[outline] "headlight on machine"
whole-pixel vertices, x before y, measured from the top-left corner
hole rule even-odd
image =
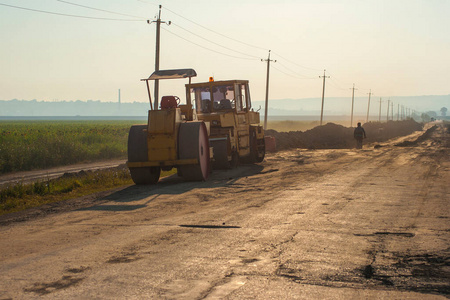
[[[211,123],[213,126],[220,126],[220,120],[212,120]]]

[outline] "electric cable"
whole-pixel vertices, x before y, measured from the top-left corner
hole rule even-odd
[[[317,79],[317,77],[309,77],[298,73],[289,68],[283,64],[278,60],[277,59],[277,63],[281,66],[285,68],[291,72],[297,75],[298,76],[300,77],[298,78],[305,79]]]
[[[221,47],[228,50],[244,55],[258,59],[259,59],[259,57],[241,52],[225,46],[223,45],[212,41],[199,35],[172,22],[171,25],[173,25],[182,29],[188,32],[193,35],[198,37],[211,43]]]
[[[223,34],[211,29],[196,22],[187,18],[176,12],[164,6],[162,8],[198,26],[204,29],[231,40],[245,45],[251,47],[262,50],[268,51],[268,49],[250,44],[236,39]],[[306,67],[296,63],[282,56],[276,52],[271,51],[273,52],[272,53],[277,55],[287,61],[291,63],[301,67],[305,69],[308,69],[316,71],[321,71],[321,70],[313,68]],[[244,55],[255,57],[255,56],[244,54]],[[243,54],[237,51],[233,50],[234,51]],[[301,75],[299,76],[303,76],[305,75]]]
[[[283,71],[272,65],[271,67],[276,70],[288,76],[293,78],[297,78],[298,80],[298,77],[291,74],[289,74]]]
[[[272,51],[272,53],[276,55],[293,64],[305,69],[308,69],[316,71],[323,71],[320,69],[318,69],[307,67],[304,66],[294,62],[280,55],[279,53]]]
[[[266,51],[268,51],[268,49],[246,43],[233,38],[227,36],[211,29],[198,23],[187,18],[181,15],[166,7],[163,7],[163,9],[165,9],[174,14],[196,25],[204,29],[209,31],[226,38],[245,45],[251,47]]]
[[[153,3],[142,0],[138,0],[136,1],[140,2],[152,5],[156,6],[160,6],[157,4]]]
[[[181,35],[176,34],[165,28],[161,27],[161,29],[179,38],[195,45],[204,49],[220,54],[231,57],[239,59],[250,60],[257,60],[253,58],[248,58],[235,56],[231,55],[218,51],[205,47],[190,40],[180,36]]]
[[[73,3],[68,1],[60,0],[56,0],[56,1],[64,3],[89,9],[98,11],[105,12],[118,15],[126,16],[131,17],[138,18],[142,20],[146,20],[146,18],[141,17],[132,15],[124,14],[111,11],[100,9],[83,5],[77,4],[78,3]]]
[[[250,44],[236,39],[223,34],[211,29],[196,22],[170,9],[165,6],[162,7],[162,8],[198,26],[204,29],[231,40],[245,45],[251,47],[262,50],[268,51],[268,49]],[[308,69],[316,71],[321,71],[321,70],[313,68],[306,67],[302,65],[296,63],[284,57],[277,53],[272,51],[275,54],[289,62],[305,69]],[[183,29],[212,43],[214,43],[209,40],[198,35],[193,33],[190,31],[178,25],[177,26]],[[228,49],[241,54],[248,56],[255,57],[255,56],[247,54],[234,50],[227,48]],[[153,4],[142,0],[137,0],[144,3]],[[293,72],[294,73],[298,74],[299,73]],[[309,79],[313,79],[311,78],[306,78]],[[227,47],[221,46],[225,48]],[[305,75],[301,75],[299,76],[303,76]]]
[[[109,18],[93,17],[77,15],[66,14],[62,13],[53,12],[41,10],[29,8],[17,6],[0,3],[0,5],[13,8],[19,9],[36,12],[44,13],[49,14],[62,16],[73,17],[89,19],[103,20],[112,21],[141,21],[143,20],[129,19],[117,19]]]
[[[327,82],[333,86],[335,88],[342,90],[348,90],[345,88],[343,88],[336,84],[333,80],[328,80]],[[330,79],[334,78],[332,77],[330,77]]]

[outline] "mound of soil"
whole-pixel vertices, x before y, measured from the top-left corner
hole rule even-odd
[[[325,125],[316,127],[312,129],[305,131],[278,132],[274,130],[266,130],[265,135],[275,137],[277,150],[282,150],[294,148],[319,149],[332,149],[355,148],[355,142],[353,135],[354,128],[346,127],[332,123],[328,123]],[[375,142],[382,142],[395,137],[407,135],[415,131],[422,130],[422,125],[412,120],[404,121],[390,121],[386,123],[375,122],[371,122],[363,124],[367,137],[364,142],[366,143]]]

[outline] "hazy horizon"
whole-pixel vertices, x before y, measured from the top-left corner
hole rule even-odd
[[[168,0],[115,1],[99,0],[94,2],[85,0],[59,1],[3,0],[0,7],[2,46],[0,50],[0,99],[87,100],[115,101],[120,88],[123,102],[147,100],[147,90],[140,78],[146,78],[153,72],[155,64],[155,24],[147,24],[158,12],[158,4],[162,5],[162,20],[172,22],[161,26],[161,52],[160,69],[193,68],[198,72],[196,82],[207,81],[210,75],[217,80],[230,79],[246,79],[250,81],[253,101],[264,99],[267,64],[260,59],[267,59],[270,48],[272,62],[270,68],[269,99],[321,98],[323,81],[320,77],[327,70],[325,97],[350,97],[355,83],[355,97],[366,97],[371,90],[375,97],[399,97],[409,95],[450,95],[450,79],[447,74],[450,67],[450,17],[450,1],[442,0],[369,0],[365,1],[345,0],[288,0],[276,3],[268,0],[229,1],[225,2]],[[167,80],[160,83],[161,93],[184,95],[184,80]]]
[[[150,107],[148,102],[118,103],[118,101],[112,102],[107,102],[95,100],[44,101],[11,99],[13,100],[0,100],[0,116],[122,116],[146,116],[147,112]],[[450,104],[450,95],[433,95],[429,96],[399,97],[393,97],[382,99],[381,106],[381,116],[387,115],[387,104],[389,100],[390,107],[389,114],[401,114],[401,110],[408,109],[412,112],[415,111],[419,115],[424,112],[432,111],[440,115],[440,108]],[[301,99],[270,99],[269,104],[269,117],[274,116],[319,116],[321,107],[321,98],[305,98]],[[324,117],[333,116],[350,116],[352,103],[351,98],[347,97],[327,97],[324,102]],[[354,115],[366,116],[368,107],[368,98],[364,97],[355,97],[353,111]],[[371,98],[369,114],[377,117],[380,113],[380,98]],[[264,113],[265,101],[252,101],[252,106],[254,110],[259,110],[262,116]]]

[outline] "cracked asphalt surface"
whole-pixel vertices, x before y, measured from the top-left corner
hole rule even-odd
[[[446,299],[450,296],[449,237],[449,134],[442,125],[428,137],[401,147],[394,146],[400,142],[416,140],[423,132],[365,149],[313,150],[298,149],[270,154],[262,164],[241,166],[234,170],[214,172],[207,182],[183,182],[175,176],[164,178],[157,186],[130,186],[99,198],[75,199],[76,207],[67,202],[42,208],[41,214],[27,212],[0,220],[0,299],[32,299],[38,297],[53,299],[345,299],[375,298],[380,299]]]

